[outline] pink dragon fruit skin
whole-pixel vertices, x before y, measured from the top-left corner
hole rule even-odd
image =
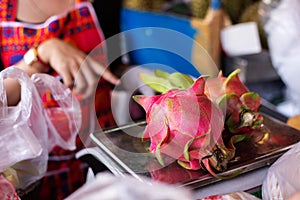
[[[211,102],[204,93],[205,83],[205,79],[200,76],[195,82],[191,88],[184,90],[172,89],[162,94],[155,96],[134,96],[134,99],[146,110],[146,116],[147,126],[144,133],[144,139],[150,139],[151,144],[150,145],[149,150],[154,153],[161,164],[165,164],[162,155],[167,155],[177,160],[180,165],[185,168],[188,169],[196,170],[201,168],[200,161],[203,157],[211,153],[217,142],[223,147],[223,142],[221,136],[224,124],[223,114],[221,110]]]
[[[171,89],[160,91],[161,95],[153,96],[149,97],[145,96],[134,96],[134,99],[145,109],[146,113],[147,126],[144,133],[143,140],[150,140],[150,145],[149,150],[155,154],[159,162],[164,165],[164,154],[177,160],[178,164],[187,169],[196,170],[201,168],[206,169],[209,173],[217,178],[224,179],[232,178],[242,171],[238,171],[225,175],[215,174],[216,171],[225,171],[229,162],[235,155],[235,143],[242,141],[249,137],[254,129],[260,129],[263,125],[263,117],[258,111],[261,104],[260,96],[254,92],[250,92],[246,86],[241,82],[238,76],[239,70],[235,70],[228,77],[224,77],[221,71],[217,77],[212,78],[202,77],[198,78],[190,88],[183,90],[175,89]],[[156,79],[152,79],[148,77],[144,84],[151,83],[149,86],[156,90],[159,83]],[[227,140],[227,145],[224,145],[223,139],[224,135]]]
[[[248,88],[242,83],[238,76],[239,70],[234,70],[227,78],[222,75],[222,72],[219,73],[218,77],[207,80],[206,84],[205,93],[211,100],[217,104],[220,109],[222,109],[225,116],[225,128],[229,128],[230,132],[235,134],[240,133],[251,133],[252,130],[260,127],[263,122],[263,117],[258,111],[261,104],[261,100],[259,95],[254,92],[250,92]]]

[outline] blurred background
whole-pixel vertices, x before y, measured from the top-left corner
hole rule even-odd
[[[276,116],[284,120],[288,117],[297,114],[296,108],[289,111],[287,107],[282,108],[282,106],[288,99],[286,83],[285,79],[283,80],[278,66],[274,65],[274,55],[268,40],[269,35],[266,30],[267,23],[270,22],[270,14],[279,7],[282,1],[276,0],[158,0],[123,0],[123,6],[121,16],[121,31],[127,31],[139,28],[147,28],[140,31],[134,31],[124,35],[124,44],[123,51],[129,52],[128,56],[125,58],[127,63],[138,65],[146,65],[156,68],[155,64],[164,65],[168,66],[178,71],[197,77],[202,74],[213,73],[209,68],[215,67],[226,75],[238,68],[241,70],[240,77],[245,84],[253,91],[258,92],[264,100],[263,104],[272,110],[277,111],[283,116]],[[182,40],[171,36],[167,39],[162,39],[162,33],[155,28],[165,28],[179,32],[187,36],[192,41],[186,40]],[[175,53],[161,50],[160,47],[163,48],[170,43],[175,44],[174,48],[180,48],[184,53],[183,58]],[[153,48],[143,48],[149,44],[158,44],[157,49]],[[204,51],[196,45],[200,44],[205,50],[209,56],[204,56]],[[283,18],[279,23],[285,23]]]

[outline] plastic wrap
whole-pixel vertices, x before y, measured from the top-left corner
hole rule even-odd
[[[131,176],[117,177],[111,174],[107,173],[98,173],[94,180],[86,184],[79,189],[68,197],[67,196],[66,200],[86,200],[84,199],[95,200],[101,199],[110,200],[115,200],[119,199],[126,200],[184,200],[192,200],[193,196],[191,191],[185,188],[180,188],[173,185],[169,185],[152,181],[147,179],[138,180]]]
[[[2,106],[0,109],[0,115],[1,119],[0,124],[0,128],[1,132],[0,137],[0,151],[1,155],[0,160],[0,170],[10,182],[12,182],[15,188],[24,188],[41,178],[46,171],[47,167],[48,154],[47,145],[47,125],[42,113],[43,108],[39,96],[35,87],[30,78],[21,70],[14,67],[10,67],[0,72],[0,94]],[[21,101],[15,106],[7,106],[5,89],[3,84],[3,80],[10,77],[18,80],[21,86]],[[20,167],[25,165],[27,167]]]
[[[4,176],[8,180],[14,185],[15,189],[24,189],[44,176],[47,170],[48,154],[54,146],[58,145],[65,149],[74,150],[76,137],[81,127],[82,116],[79,102],[73,95],[70,89],[66,88],[58,79],[46,74],[34,74],[31,78],[23,71],[14,67],[10,67],[0,72],[0,106],[0,128],[1,132],[0,137],[0,171]],[[14,78],[21,84],[21,101],[15,106],[7,106],[6,94],[3,82],[5,78]],[[51,95],[50,103],[42,101],[45,95]]]
[[[56,78],[47,74],[35,74],[31,77],[37,89],[41,99],[46,98],[47,102],[44,101],[44,105],[45,109],[43,109],[44,115],[47,122],[48,132],[48,149],[50,152],[56,144],[65,149],[73,150],[76,148],[75,143],[76,136],[80,129],[82,120],[81,110],[79,102],[76,97],[72,94],[71,90],[64,85]],[[48,95],[50,97],[45,97]],[[48,102],[51,101],[51,103]]]
[[[300,113],[300,89],[299,91],[300,83],[299,75],[300,73],[300,69],[299,65],[300,59],[299,55],[300,51],[300,11],[300,0],[264,0],[260,8],[264,25],[264,29],[267,35],[270,54],[273,65],[277,71],[278,74],[286,85],[287,87],[287,94],[286,103],[280,106],[287,105],[283,107],[279,107],[280,111],[289,116],[291,116]]]
[[[202,200],[244,200],[242,199],[247,200],[259,200],[259,198],[255,197],[255,196],[245,192],[232,192],[234,193],[230,193],[221,195],[217,195],[211,196],[201,199]]]
[[[300,190],[300,167],[299,163],[300,157],[300,143],[297,143],[296,145],[283,155],[269,168],[266,179],[263,183],[262,187],[262,191],[263,199],[288,199],[292,195]]]

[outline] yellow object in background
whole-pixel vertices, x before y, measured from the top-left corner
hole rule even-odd
[[[192,16],[198,18],[202,19],[205,18],[207,11],[210,6],[210,0],[191,0],[190,3],[190,7]]]
[[[297,116],[290,117],[287,122],[288,125],[299,130],[300,130],[300,115],[295,115]]]
[[[151,11],[155,11],[157,12],[161,11],[162,5],[164,4],[166,0],[124,0],[123,3],[124,7],[137,10]]]

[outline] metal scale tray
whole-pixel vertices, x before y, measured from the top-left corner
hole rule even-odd
[[[99,148],[102,155],[100,159],[115,175],[121,176],[125,174],[130,174],[138,179],[145,176],[154,180],[182,186],[187,186],[194,189],[220,181],[203,170],[192,171],[183,169],[175,161],[170,163],[164,167],[160,165],[154,155],[146,150],[146,144],[142,142],[140,137],[143,132],[146,125],[145,120],[137,123],[127,125],[102,131],[94,131],[90,136],[93,141]],[[269,139],[260,144],[252,139],[238,143],[236,146],[236,157],[239,159],[231,164],[225,173],[230,173],[242,169],[241,174],[248,172],[270,165],[285,152],[300,140],[300,132],[282,122],[267,115],[264,115],[264,124],[269,130]],[[259,135],[259,132],[254,133]]]

